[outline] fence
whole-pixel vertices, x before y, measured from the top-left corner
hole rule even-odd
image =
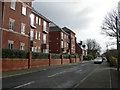
[[[64,54],[66,55],[56,54],[52,54],[38,53],[28,52],[17,50],[2,49],[2,71],[18,70],[19,69],[27,69],[35,67],[47,66],[56,65],[66,64],[71,63],[80,62],[81,60],[79,56],[77,55],[72,55]]]

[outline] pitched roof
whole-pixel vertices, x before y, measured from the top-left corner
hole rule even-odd
[[[67,32],[71,32],[75,34],[73,31],[66,27],[63,27],[62,29]]]
[[[51,21],[44,16],[38,12],[33,8],[32,7],[32,12],[38,15],[39,16],[43,19],[50,23]]]

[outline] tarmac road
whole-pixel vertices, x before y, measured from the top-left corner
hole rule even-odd
[[[112,81],[108,64],[105,62],[104,62],[101,64],[94,64],[93,61],[88,61],[90,62],[76,63],[70,64],[60,67],[51,68],[45,69],[44,70],[31,73],[21,75],[13,76],[5,78],[2,79],[2,88],[14,89],[19,88],[73,88],[71,89],[80,88],[112,88]]]

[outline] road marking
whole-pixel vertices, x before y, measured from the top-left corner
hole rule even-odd
[[[14,88],[18,88],[26,86],[34,83],[34,81],[26,83],[25,84],[14,87]]]
[[[82,83],[90,76],[94,73],[92,72],[94,72],[98,69],[97,68],[95,69],[84,78],[76,85],[73,87],[73,90],[76,88]]]
[[[60,72],[49,76],[47,77],[52,77],[63,73],[67,71],[62,71],[64,72]]]

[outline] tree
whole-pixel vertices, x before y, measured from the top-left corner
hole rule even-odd
[[[100,44],[95,41],[97,40],[91,39],[87,39],[86,42],[88,55],[89,54],[93,56],[94,56],[95,59],[96,55],[99,55],[101,50],[101,48]]]
[[[102,33],[108,35],[106,36],[115,37],[117,36],[117,31],[116,20],[116,16],[118,16],[117,9],[113,10],[106,15],[106,17],[105,17],[101,27],[102,31]]]

